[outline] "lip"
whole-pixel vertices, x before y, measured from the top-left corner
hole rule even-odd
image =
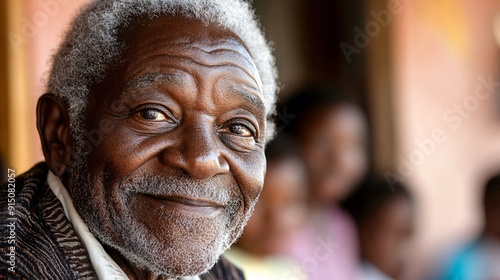
[[[141,194],[140,196],[144,198],[149,202],[156,204],[156,203],[161,205],[167,208],[179,211],[189,212],[194,214],[205,215],[211,215],[223,209],[224,205],[218,202],[206,199],[200,198],[195,198],[180,196],[158,196],[147,194]]]

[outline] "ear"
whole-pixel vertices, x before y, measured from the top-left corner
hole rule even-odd
[[[59,177],[69,170],[71,158],[71,149],[73,140],[70,134],[70,126],[68,110],[66,105],[51,93],[45,94],[40,97],[37,104],[37,127],[40,138],[45,159],[50,169],[55,175]]]

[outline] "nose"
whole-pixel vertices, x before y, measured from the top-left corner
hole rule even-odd
[[[173,145],[163,150],[161,156],[163,164],[180,169],[194,179],[203,180],[214,176],[218,174],[223,174],[229,172],[229,165],[222,155],[221,150],[220,142],[216,134],[209,125],[199,124],[191,129],[187,129],[179,136],[178,145]]]

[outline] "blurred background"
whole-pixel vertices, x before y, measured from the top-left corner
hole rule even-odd
[[[376,172],[402,181],[409,186],[417,202],[415,243],[412,260],[412,277],[416,279],[444,249],[461,243],[475,236],[482,228],[481,207],[482,184],[487,177],[500,170],[500,0],[354,0],[350,1],[318,0],[254,0],[254,5],[267,37],[273,42],[282,86],[281,99],[304,86],[312,84],[334,84],[349,88],[367,111],[370,130],[370,168]],[[7,165],[19,174],[43,159],[35,124],[35,110],[37,98],[44,93],[44,82],[50,63],[50,58],[72,16],[86,0],[0,0],[0,152]]]

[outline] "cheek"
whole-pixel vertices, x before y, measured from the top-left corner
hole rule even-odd
[[[123,212],[124,210],[120,195],[121,191],[118,187],[120,182],[123,177],[117,167],[113,165],[113,162],[107,162],[102,159],[97,163],[89,163],[89,174],[90,178],[91,194],[96,200],[101,201],[94,207],[99,208],[103,219],[105,219],[105,216],[111,217],[119,212]]]
[[[158,161],[150,161],[157,158],[161,151],[172,145],[171,141],[158,137],[148,137],[135,133],[119,122],[113,124],[116,128],[110,133],[101,133],[99,140],[93,148],[89,158],[89,166],[100,166],[106,178],[114,178],[117,180],[121,180],[140,168],[145,168],[149,170],[158,170]]]
[[[114,198],[116,190],[113,186],[117,186],[118,182],[123,178],[125,174],[129,173],[127,169],[127,165],[122,163],[128,162],[124,159],[123,161],[117,160],[118,156],[116,149],[109,149],[103,144],[99,149],[89,155],[89,160],[88,164],[90,177],[91,181],[91,185],[102,187],[102,192],[105,193],[107,198]]]
[[[98,145],[95,145],[88,158],[88,163],[89,173],[91,181],[91,185],[96,188],[96,196],[102,195],[106,200],[109,207],[119,208],[121,204],[119,195],[122,190],[118,190],[118,186],[121,181],[132,174],[140,167],[144,165],[148,157],[142,156],[148,154],[152,147],[142,147],[146,144],[138,142],[127,136],[125,128],[118,128],[111,134],[103,135]]]
[[[249,210],[248,208],[256,203],[257,199],[262,191],[264,180],[266,164],[265,157],[263,151],[245,154],[245,156],[239,157],[232,157],[228,162],[230,166],[230,169],[239,187],[241,193],[245,201],[245,210]]]

